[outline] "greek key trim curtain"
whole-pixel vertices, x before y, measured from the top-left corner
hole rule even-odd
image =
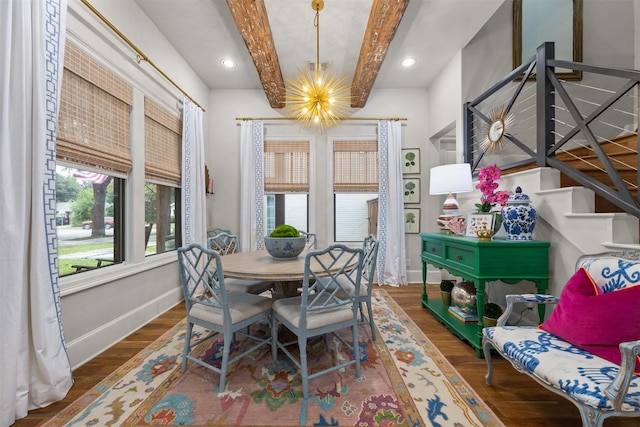
[[[182,219],[183,241],[185,245],[197,243],[205,246],[207,237],[206,212],[206,195],[205,186],[203,112],[197,105],[185,97],[183,101],[182,160],[182,203],[184,214]]]
[[[380,173],[379,188],[378,223],[378,238],[379,242],[377,266],[378,270],[378,283],[394,286],[407,285],[403,195],[402,186],[401,138],[401,125],[399,121],[380,121],[378,125],[378,142]]]
[[[57,265],[57,243],[55,221],[56,131],[62,78],[67,0],[35,0],[31,1],[1,1],[0,7],[0,108],[0,199],[4,207],[0,230],[3,242],[0,246],[0,271],[3,275],[0,290],[0,424],[7,427],[26,415],[29,410],[46,406],[63,398],[71,387],[73,380],[62,327]]]

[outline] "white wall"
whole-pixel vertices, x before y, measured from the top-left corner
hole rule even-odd
[[[139,122],[132,130],[132,160],[134,168],[127,181],[126,196],[126,263],[66,277],[60,278],[63,327],[72,367],[77,367],[170,308],[182,300],[175,251],[144,258],[143,254],[144,230],[144,198],[139,196],[144,192],[144,122]],[[89,53],[134,87],[133,117],[144,117],[143,102],[144,94],[177,116],[181,115],[179,104],[184,96],[147,63],[137,64],[135,52],[78,0],[70,0],[68,4],[67,36]],[[92,5],[98,10],[167,75],[175,81],[201,105],[207,105],[209,90],[133,2],[98,0],[92,0]]]

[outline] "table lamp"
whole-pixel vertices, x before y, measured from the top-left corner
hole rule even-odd
[[[459,210],[459,205],[453,193],[461,193],[473,191],[472,182],[471,169],[468,163],[451,164],[434,167],[430,171],[430,195],[448,194],[444,202],[442,207],[444,214],[438,218],[438,224],[444,228],[449,219],[458,214]]]

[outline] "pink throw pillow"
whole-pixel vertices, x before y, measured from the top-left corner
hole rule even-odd
[[[582,266],[569,280],[562,291],[558,305],[540,328],[561,338],[575,346],[619,365],[621,361],[621,355],[618,346],[621,342],[640,340],[640,286],[620,289],[613,292],[600,294],[600,289]],[[636,361],[636,373],[640,374],[640,355]]]

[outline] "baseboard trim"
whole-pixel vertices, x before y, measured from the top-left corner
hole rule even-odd
[[[67,343],[67,349],[72,369],[78,368],[104,351],[173,307],[183,299],[181,289],[177,287],[143,304],[108,323],[104,324],[76,339]]]

